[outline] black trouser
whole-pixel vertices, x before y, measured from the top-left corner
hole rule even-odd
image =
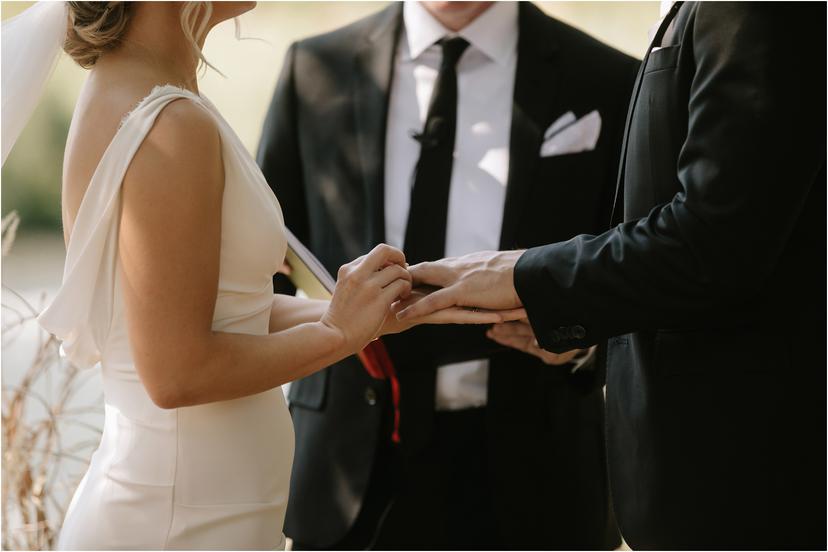
[[[362,508],[351,530],[333,549],[364,549],[395,550],[418,549],[464,550],[505,549],[495,521],[490,490],[486,431],[485,408],[451,412],[439,412],[435,414],[432,436],[427,446],[409,458],[401,459],[397,448],[386,438],[381,441]],[[300,543],[294,543],[294,550],[309,549]]]
[[[451,412],[439,412],[435,414],[432,437],[424,449],[403,461],[403,478],[396,496],[381,526],[374,545],[376,549],[466,550],[503,549],[495,517],[490,486],[485,407]]]

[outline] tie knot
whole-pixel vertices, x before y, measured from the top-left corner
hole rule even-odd
[[[443,54],[442,65],[447,66],[455,67],[459,59],[469,44],[464,38],[457,36],[452,38],[444,38],[437,42],[441,45]]]

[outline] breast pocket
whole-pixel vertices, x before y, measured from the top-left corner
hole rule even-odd
[[[674,45],[660,48],[651,52],[644,70],[645,75],[652,72],[673,68],[677,66],[679,57],[680,45]]]

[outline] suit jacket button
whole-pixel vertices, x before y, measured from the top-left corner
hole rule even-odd
[[[376,391],[371,386],[365,388],[364,396],[365,402],[370,406],[376,405],[377,401],[377,396]]]
[[[576,339],[583,339],[586,335],[586,331],[584,327],[580,325],[576,325],[571,328],[571,335]]]

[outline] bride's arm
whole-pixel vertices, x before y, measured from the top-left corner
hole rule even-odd
[[[271,306],[269,330],[272,334],[300,324],[319,321],[326,311],[330,303],[330,301],[302,298],[290,295],[275,294]]]
[[[129,335],[137,371],[152,400],[161,407],[170,408],[236,398],[261,392],[311,373],[358,351],[379,332],[393,302],[411,288],[401,252],[387,246],[378,247],[370,254],[342,268],[333,300],[320,317],[307,315],[310,321],[290,327],[280,323],[276,332],[260,336],[216,332],[211,329],[218,287],[224,175],[219,135],[212,117],[191,101],[174,101],[163,111],[131,163],[124,180],[119,245]]]

